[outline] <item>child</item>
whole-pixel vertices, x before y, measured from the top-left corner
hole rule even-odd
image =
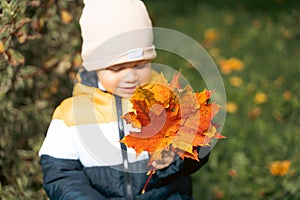
[[[157,57],[153,43],[152,25],[144,4],[139,0],[84,0],[85,5],[80,21],[83,41],[82,50],[83,68],[79,73],[77,82],[74,87],[73,96],[65,100],[56,108],[45,139],[39,153],[44,179],[44,188],[50,198],[56,200],[73,200],[126,199],[192,199],[191,180],[189,175],[201,167],[207,162],[208,156],[201,158],[200,162],[188,159],[182,160],[171,152],[165,151],[162,160],[155,160],[152,164],[157,170],[151,179],[143,195],[142,189],[148,178],[146,172],[152,167],[148,165],[149,156],[145,151],[137,157],[133,149],[129,148],[119,142],[129,130],[120,117],[130,109],[129,98],[137,87],[150,81],[154,73],[151,69],[150,61]]]

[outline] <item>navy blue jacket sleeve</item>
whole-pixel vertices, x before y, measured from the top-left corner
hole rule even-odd
[[[90,182],[82,170],[82,166],[79,160],[61,159],[54,158],[46,155],[42,155],[40,159],[40,163],[42,167],[43,175],[43,186],[47,194],[51,200],[100,200],[107,199],[103,196],[91,186]]]
[[[156,175],[160,178],[165,178],[174,175],[178,176],[179,175],[186,176],[191,174],[195,172],[208,162],[209,157],[210,147],[203,147],[199,148],[199,161],[187,158],[183,159],[183,160],[177,156],[174,160],[168,167],[161,170],[157,170],[156,173]]]

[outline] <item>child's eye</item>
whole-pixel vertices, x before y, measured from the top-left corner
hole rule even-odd
[[[109,70],[113,72],[119,72],[123,70],[128,68],[141,69],[145,68],[148,64],[149,63],[139,63],[141,64],[133,65],[125,65],[115,66],[107,68]]]
[[[114,72],[118,72],[124,69],[125,69],[125,67],[120,66],[116,67],[109,68],[107,69]]]
[[[140,64],[135,66],[136,69],[141,69],[147,66],[147,63],[143,64]]]

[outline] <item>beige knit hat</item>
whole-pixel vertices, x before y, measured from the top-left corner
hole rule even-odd
[[[83,43],[82,44],[82,56],[84,68],[88,71],[98,70],[117,64],[134,61],[143,60],[153,60],[156,56],[155,48],[153,44],[153,39],[152,24],[145,6],[141,0],[84,0],[84,6],[80,20]]]

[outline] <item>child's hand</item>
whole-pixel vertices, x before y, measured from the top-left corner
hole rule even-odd
[[[162,169],[169,166],[173,161],[175,156],[175,152],[174,152],[170,150],[165,150],[163,151],[162,152],[162,159],[160,160],[155,160],[152,162],[152,166],[156,169]]]

